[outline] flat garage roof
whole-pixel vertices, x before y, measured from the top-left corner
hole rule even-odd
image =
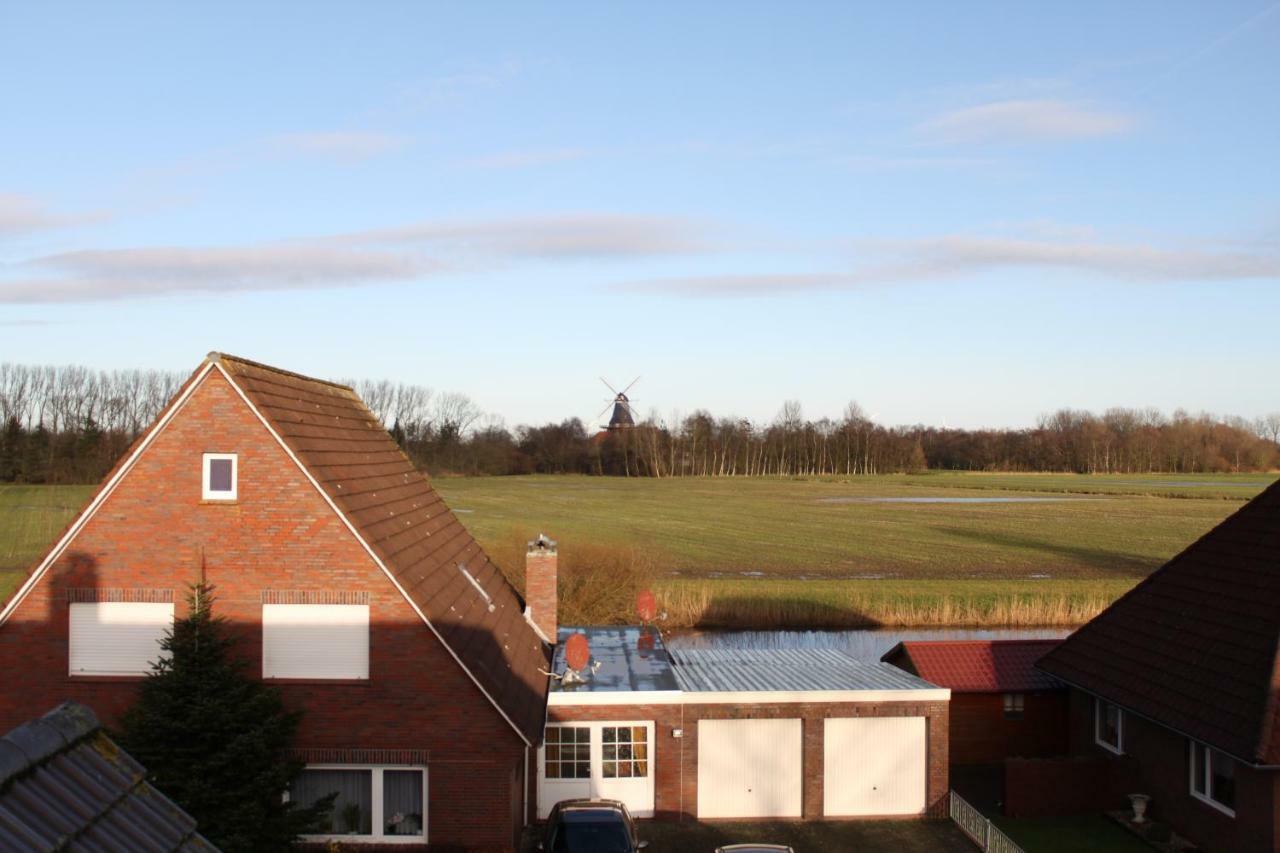
[[[564,644],[570,635],[580,632],[588,637],[592,661],[582,674],[586,683],[565,686],[554,680],[547,700],[552,706],[659,703],[803,702],[946,701],[951,692],[886,663],[865,663],[835,649],[667,649],[658,630],[635,626],[595,627],[561,627],[552,672],[565,672]]]

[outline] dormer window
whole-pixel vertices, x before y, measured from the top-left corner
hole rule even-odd
[[[204,453],[203,458],[203,475],[202,498],[207,501],[235,501],[238,495],[238,454],[228,453]]]

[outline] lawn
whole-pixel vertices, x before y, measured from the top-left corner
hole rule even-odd
[[[950,820],[905,820],[805,822],[742,822],[714,823],[647,821],[638,824],[639,839],[650,842],[645,853],[711,853],[719,846],[732,843],[765,842],[790,845],[799,853],[823,853],[827,851],[854,851],[870,853],[973,853],[975,847]],[[534,833],[530,833],[524,849],[533,851]]]
[[[638,479],[573,477],[438,478],[435,486],[483,544],[489,547],[544,531],[570,549],[575,541],[614,542],[655,549],[673,577],[743,577],[855,579],[1134,579],[1142,577],[1236,509],[1272,478],[1261,477],[1202,479],[1209,486],[1189,486],[1161,495],[1130,492],[1142,478],[946,474],[835,479]],[[883,498],[964,501],[937,503],[880,502]],[[1046,502],[985,502],[994,499],[1021,501],[1038,497]]]
[[[94,490],[93,486],[64,486],[60,487],[0,485],[0,601],[5,600],[33,562],[39,559],[87,500]]]
[[[1064,853],[1087,850],[1093,853],[1151,853],[1152,848],[1103,815],[1085,815],[1074,817],[1046,818],[997,818],[994,822],[1009,838],[1017,843],[1028,853]]]
[[[946,473],[807,479],[638,479],[553,476],[436,479],[434,484],[482,544],[518,575],[524,541],[543,531],[560,541],[563,560],[572,560],[576,544],[647,553],[668,626],[851,627],[867,625],[1071,625],[1085,620],[1260,491],[1273,475],[1128,475],[1101,476]],[[0,486],[0,599],[92,494],[92,486]]]

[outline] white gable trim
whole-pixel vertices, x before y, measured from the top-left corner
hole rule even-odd
[[[0,625],[4,624],[46,573],[52,564],[57,560],[130,471],[136,462],[199,386],[213,367],[212,363],[206,363],[157,423],[150,430],[134,451],[100,490],[88,506],[46,556],[0,613]]]
[[[418,605],[411,598],[392,573],[344,513],[325,491],[303,463],[293,452],[221,364],[214,364],[218,370],[298,468],[370,557],[437,638],[443,647],[526,745],[534,746],[483,686],[449,645]]]

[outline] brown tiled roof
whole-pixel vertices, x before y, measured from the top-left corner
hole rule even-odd
[[[548,665],[547,649],[523,615],[524,604],[502,574],[354,391],[347,387],[295,374],[216,352],[210,355],[227,373],[381,561],[465,669],[530,743],[539,742],[544,721],[547,678],[538,671]],[[482,596],[460,568],[464,567],[489,597]]]
[[[161,853],[216,853],[217,849],[198,833],[195,820],[146,781],[146,770],[108,738],[90,708],[74,703],[65,703],[39,719],[27,722],[0,738],[0,849],[11,851],[71,850],[76,851],[128,850]]]
[[[1280,630],[1280,485],[1278,481],[1158,570],[1041,660],[1041,669],[1130,710],[1243,759],[1262,764],[1280,764],[1280,726],[1276,661]]]
[[[1061,683],[1035,668],[1035,662],[1062,641],[1054,639],[1012,639],[1006,640],[941,641],[903,641],[884,655],[881,660],[912,671],[925,680],[956,692],[1022,692],[1064,688]]]

